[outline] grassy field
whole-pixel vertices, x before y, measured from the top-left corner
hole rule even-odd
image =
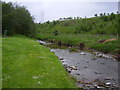
[[[43,34],[39,34],[38,33],[37,38],[44,40],[48,40],[48,41],[52,40],[56,43],[58,43],[58,41],[60,41],[64,44],[68,44],[72,46],[79,46],[79,43],[85,43],[86,46],[85,47],[93,49],[104,52],[111,53],[117,53],[117,52],[120,48],[118,45],[118,40],[113,41],[105,43],[100,43],[97,41],[101,40],[114,38],[118,39],[117,38],[116,36],[111,36],[111,37],[108,35],[98,35],[82,34],[62,34],[55,36],[51,34],[45,34],[41,33]]]
[[[3,38],[3,47],[2,45],[3,50],[2,55],[3,53],[2,62],[2,76],[3,80],[2,85],[3,88],[76,88],[75,81],[76,80],[72,79],[64,69],[61,63],[58,59],[49,49],[45,47],[40,45],[33,39],[32,39],[25,37],[9,37],[7,38]]]

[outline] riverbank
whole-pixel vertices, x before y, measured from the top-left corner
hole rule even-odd
[[[60,45],[62,45],[70,47],[76,47],[80,49],[84,49],[85,51],[89,51],[94,50],[106,53],[109,53],[115,55],[115,58],[117,59],[116,55],[117,56],[119,55],[117,55],[119,51],[120,53],[120,47],[118,45],[118,41],[117,37],[114,36],[112,37],[105,35],[89,35],[73,34],[61,34],[56,36],[49,34],[45,34],[41,33],[43,34],[39,34],[35,37],[38,39],[44,40],[50,42]],[[106,43],[102,42],[99,41],[111,39],[113,38],[117,39],[109,42],[104,42]],[[83,44],[83,48],[82,45],[81,46],[80,48],[80,44],[82,44]]]
[[[71,78],[68,74],[64,69],[61,63],[55,55],[47,48],[41,45],[34,40],[26,37],[10,37],[8,38],[3,38],[2,41],[2,50],[3,48],[2,55],[2,87],[5,88],[77,88],[74,82],[75,82],[75,80]]]

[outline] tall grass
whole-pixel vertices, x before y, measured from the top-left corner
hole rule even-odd
[[[98,50],[100,51],[113,53],[117,52],[118,48],[119,50],[118,44],[118,40],[106,43],[100,43],[97,41],[101,40],[114,38],[118,38],[116,36],[112,36],[112,37],[108,35],[97,35],[83,34],[61,34],[56,36],[49,34],[45,34],[41,33],[43,34],[39,34],[38,33],[37,38],[44,40],[54,40],[56,42],[60,41],[65,44],[69,44],[73,46],[79,46],[79,43],[85,43],[86,47]]]

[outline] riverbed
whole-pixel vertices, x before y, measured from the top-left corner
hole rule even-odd
[[[98,88],[107,88],[111,89],[113,88],[117,89],[118,87],[118,61],[111,56],[113,55],[107,54],[106,54],[98,52],[88,52],[82,51],[74,52],[70,52],[69,48],[63,49],[58,48],[54,49],[55,48],[50,48],[51,52],[54,52],[57,57],[58,55],[59,59],[64,67],[68,72],[68,73],[76,79],[76,83],[78,87],[82,87],[83,89]],[[38,42],[43,44],[43,45],[47,44],[51,44],[52,46],[52,43],[46,43],[48,42],[38,40]]]

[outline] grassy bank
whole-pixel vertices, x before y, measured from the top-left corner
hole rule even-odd
[[[2,87],[2,38],[0,36],[0,90]]]
[[[50,22],[49,21],[45,23],[41,24],[36,24],[37,28],[37,29],[39,33],[36,37],[36,38],[44,40],[53,41],[56,43],[58,43],[60,41],[64,44],[74,46],[79,46],[80,43],[85,43],[86,48],[89,48],[104,52],[108,53],[112,53],[114,54],[118,52],[118,49],[120,52],[120,47],[118,45],[118,40],[113,41],[105,43],[100,43],[97,41],[102,40],[110,39],[114,38],[117,39],[118,37],[118,20],[119,22],[118,14],[114,14],[112,13],[108,15],[104,14],[102,14],[98,16],[90,18],[80,18],[72,19],[68,18],[64,19],[64,17],[62,20],[58,20]]]
[[[117,53],[118,49],[120,49],[120,47],[118,45],[118,40],[113,41],[104,43],[100,43],[97,41],[101,40],[114,38],[118,38],[115,36],[111,36],[111,37],[108,35],[97,35],[81,34],[63,34],[55,36],[51,34],[45,34],[41,33],[43,34],[38,34],[37,37],[39,39],[51,41],[51,40],[55,42],[56,43],[58,43],[58,41],[62,41],[60,42],[67,45],[68,44],[71,46],[79,46],[79,43],[85,43],[85,47],[93,49],[104,52],[111,53]]]
[[[8,38],[3,38],[3,50],[2,55],[3,53],[2,62],[2,74],[3,79],[2,86],[4,88],[76,88],[76,86],[74,83],[74,81],[63,68],[62,65],[56,56],[47,48],[38,44],[36,41],[26,37],[10,37]]]

